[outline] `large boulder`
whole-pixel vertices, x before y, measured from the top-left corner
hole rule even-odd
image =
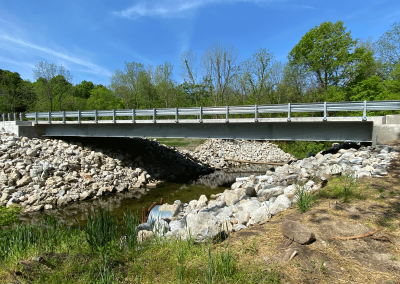
[[[272,197],[276,197],[284,193],[284,191],[283,187],[279,186],[276,187],[267,189],[263,189],[258,192],[257,194],[259,197],[263,197],[265,200],[269,200]]]
[[[268,220],[271,216],[271,215],[267,206],[261,206],[255,211],[250,214],[251,219],[253,220],[255,224],[262,223]]]
[[[190,230],[190,234],[198,241],[202,241],[208,238],[212,238],[218,234],[219,234],[221,229],[217,219],[211,214],[207,212],[200,212],[197,214],[189,213],[186,218],[187,229]]]
[[[282,223],[281,228],[282,234],[286,237],[300,244],[308,244],[315,240],[315,236],[313,232],[310,229],[298,222],[290,220],[286,220]]]
[[[228,206],[233,204],[234,202],[238,200],[240,196],[238,195],[236,191],[230,190],[225,190],[223,194],[223,201],[225,201]]]
[[[283,195],[278,196],[274,203],[271,206],[270,204],[269,210],[272,215],[275,215],[287,209],[291,206],[292,202],[290,200],[286,195],[282,194]]]

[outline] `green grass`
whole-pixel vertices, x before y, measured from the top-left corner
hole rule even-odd
[[[75,228],[64,226],[52,216],[36,225],[17,224],[4,230],[0,231],[0,278],[2,283],[15,282],[14,276],[24,284],[28,278],[30,283],[187,283],[279,283],[281,278],[277,271],[263,266],[240,259],[240,254],[233,252],[229,241],[217,244],[210,240],[203,243],[193,243],[190,235],[187,239],[167,240],[156,236],[144,243],[138,244],[136,238],[138,221],[134,214],[128,211],[124,214],[123,222],[119,222],[105,210],[100,209],[90,214],[87,226]],[[32,261],[32,257],[43,257],[40,262]],[[257,247],[254,242],[252,246]]]
[[[330,179],[328,185],[324,188],[318,191],[317,197],[322,198],[343,199],[344,202],[349,202],[352,198],[359,199],[366,199],[363,192],[359,185],[359,182],[355,178],[350,175],[346,175],[342,175],[338,177]]]
[[[285,152],[290,154],[295,157],[299,159],[302,159],[308,157],[309,153],[316,154],[321,151],[324,150],[331,148],[333,142],[329,141],[273,141],[271,142],[277,145],[278,145],[280,149],[281,149]]]
[[[18,223],[20,222],[17,216],[18,216],[22,209],[22,207],[18,206],[12,206],[8,208],[4,207],[5,206],[0,206],[0,228],[2,228],[4,226],[8,226],[14,223]]]
[[[306,191],[303,187],[297,186],[296,197],[297,201],[296,204],[300,212],[303,213],[307,211],[307,210],[311,208],[314,201],[314,197],[310,194],[312,193]]]

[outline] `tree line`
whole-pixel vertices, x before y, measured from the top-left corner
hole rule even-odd
[[[18,73],[0,69],[0,113],[36,111],[50,111],[164,108],[196,106],[210,106],[297,103],[330,101],[398,100],[400,96],[400,23],[395,23],[375,41],[354,39],[341,20],[335,23],[325,22],[307,32],[288,54],[286,62],[276,60],[273,53],[266,48],[258,48],[250,58],[242,60],[237,49],[232,45],[223,45],[217,40],[207,48],[200,57],[192,50],[182,52],[179,69],[179,74],[182,79],[182,84],[174,80],[174,66],[168,61],[157,66],[143,64],[136,62],[125,62],[123,70],[115,70],[108,86],[96,85],[90,81],[83,81],[77,85],[72,85],[72,76],[66,68],[53,63],[39,62],[33,70],[35,81],[23,80]]]

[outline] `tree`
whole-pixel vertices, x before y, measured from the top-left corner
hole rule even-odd
[[[94,82],[84,80],[81,83],[74,86],[74,96],[77,97],[85,99],[88,99],[90,96],[90,91],[95,87],[93,83]]]
[[[205,75],[210,81],[211,79],[213,89],[212,92],[214,96],[214,105],[224,105],[228,101],[228,97],[229,86],[233,81],[240,68],[240,65],[238,61],[238,52],[233,45],[222,46],[219,41],[215,41],[213,45],[209,46],[202,56],[202,66],[204,69]]]
[[[175,92],[174,88],[174,84],[172,76],[173,76],[173,65],[169,62],[165,61],[164,64],[160,65],[157,66],[155,74],[155,80],[157,93],[159,94],[164,102],[164,107],[168,108],[172,106],[174,101],[176,92]]]
[[[140,63],[132,62],[125,62],[125,66],[123,71],[117,69],[111,79],[111,87],[115,94],[121,98],[124,102],[126,108],[139,108],[140,93],[139,88],[139,78],[142,72],[145,72],[144,65]]]
[[[306,72],[312,74],[318,83],[318,87],[326,91],[329,86],[345,86],[349,81],[349,73],[354,71],[354,65],[358,62],[362,62],[364,57],[367,52],[366,48],[357,47],[357,40],[352,39],[350,32],[346,32],[346,28],[341,20],[334,24],[330,22],[325,22],[320,25],[313,28],[303,36],[299,42],[290,52],[288,57],[290,65],[296,65],[305,69]]]
[[[192,49],[188,51],[183,51],[181,55],[181,63],[180,67],[181,71],[181,76],[185,83],[184,85],[183,85],[187,93],[194,101],[196,107],[200,105],[201,98],[200,93],[198,89],[199,88],[198,79],[198,70],[196,65],[197,55]]]
[[[400,59],[400,22],[396,22],[391,25],[391,29],[385,32],[377,41],[374,45],[376,51],[379,55],[381,59],[388,69],[389,73],[395,69],[397,64]]]
[[[37,106],[38,110],[44,110],[53,111],[54,97],[54,88],[56,84],[61,81],[56,79],[52,80],[54,78],[59,75],[60,75],[64,78],[66,82],[72,84],[72,77],[67,69],[61,65],[59,66],[53,63],[40,62],[33,71],[35,79],[37,80],[37,84],[35,85],[35,89],[38,97]],[[64,96],[64,94],[59,93],[58,101],[60,97]]]
[[[243,63],[243,76],[246,83],[249,89],[248,91],[251,95],[252,99],[251,101],[256,104],[260,104],[262,97],[267,94],[271,94],[272,86],[272,82],[268,80],[270,79],[273,71],[272,69],[274,61],[274,57],[272,53],[268,50],[264,48],[260,48],[253,54],[252,58],[250,58]],[[272,103],[272,98],[267,99],[268,103]]]
[[[86,108],[89,110],[102,110],[119,109],[123,108],[124,104],[124,102],[119,98],[115,96],[111,90],[107,88],[102,85],[98,85],[90,91],[90,96],[87,101]]]

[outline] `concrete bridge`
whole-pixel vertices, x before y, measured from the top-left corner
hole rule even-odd
[[[16,114],[10,116],[3,113],[2,127],[21,136],[42,138],[51,136],[112,137],[154,137],[177,138],[212,138],[235,139],[278,140],[329,141],[352,141],[382,144],[400,137],[400,115],[372,116],[367,116],[368,111],[389,110],[400,110],[400,101],[368,102],[358,102],[328,103],[249,106],[195,108],[136,110],[82,111],[62,112],[49,112],[20,114],[19,121]],[[363,115],[358,117],[351,116],[345,117],[329,117],[328,113],[333,111],[361,111]],[[260,114],[266,113],[288,113],[286,118],[260,118]],[[291,117],[297,112],[319,113],[323,115],[319,117]],[[252,114],[253,118],[232,118],[232,116],[248,116]],[[102,117],[109,118],[105,120],[98,120]],[[32,118],[34,121],[25,121]],[[214,118],[223,116],[224,118]]]

